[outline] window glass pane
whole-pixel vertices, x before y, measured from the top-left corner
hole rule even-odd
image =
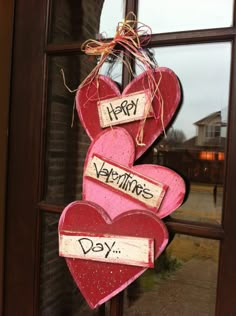
[[[122,53],[114,59],[107,58],[103,65],[102,66],[99,72],[100,75],[104,75],[109,77],[113,80],[114,80],[120,87],[122,82],[123,64],[123,55]]]
[[[57,316],[61,315],[72,316],[93,316],[97,315],[97,310],[91,310],[80,293],[68,269],[64,258],[58,256],[58,227],[59,215],[57,214],[43,213],[42,220],[41,250],[40,267],[40,292],[39,315],[42,316]]]
[[[225,27],[231,26],[233,21],[233,0],[198,0],[200,1],[192,0],[180,0],[176,1],[170,0],[146,0],[144,1],[139,1],[138,20],[150,26],[153,33],[161,33],[179,31]]]
[[[105,37],[108,38],[113,38],[116,32],[116,28],[119,22],[121,22],[124,17],[125,5],[124,7],[125,1],[121,0],[115,0],[117,1],[111,0],[105,0],[103,6],[101,16],[99,29],[101,34]]]
[[[77,111],[73,110],[75,94],[68,91],[63,82],[63,78],[60,70],[63,69],[68,87],[72,90],[77,89],[79,85],[89,74],[96,64],[96,59],[90,59],[90,56],[82,55],[69,55],[67,56],[57,56],[49,58],[48,84],[47,93],[47,113],[46,152],[45,192],[44,198],[47,202],[59,204],[63,204],[81,198],[83,166],[90,140],[78,119]],[[119,60],[109,72],[109,65],[104,65],[101,72],[108,75],[112,78],[117,81],[121,80],[122,74],[122,64]],[[73,128],[71,126],[73,120]]]
[[[186,180],[190,182],[190,191],[186,201],[173,215],[181,218],[204,221],[208,221],[214,223],[221,221],[224,170],[225,162],[224,155],[226,142],[227,119],[229,95],[230,66],[231,60],[231,43],[217,43],[215,44],[187,45],[181,46],[157,48],[153,49],[153,53],[159,65],[171,68],[176,73],[180,80],[183,91],[183,102],[175,120],[167,132],[167,137],[159,140],[154,148],[155,162],[166,166],[172,168],[181,174]]]
[[[124,316],[171,316],[169,315],[182,316],[198,315],[215,316],[216,291],[219,249],[219,242],[217,241],[180,235],[176,235],[173,240],[163,254],[156,261],[154,269],[149,269],[139,278],[132,284],[128,288],[125,292],[125,307]]]
[[[76,89],[81,81],[85,78],[92,69],[95,64],[87,62],[87,56],[79,55],[68,56],[51,57],[49,61],[49,77],[47,95],[48,96],[47,113],[47,134],[46,132],[47,142],[45,184],[45,200],[54,203],[66,203],[81,197],[81,192],[83,165],[87,149],[90,142],[88,137],[79,122],[76,110],[74,112],[74,118],[73,127],[71,127],[75,93],[70,93],[64,85],[60,69],[63,69],[68,86],[72,89]]]
[[[96,0],[98,1],[90,0],[59,0],[53,1],[52,10],[52,18],[49,38],[49,42],[62,43],[74,41],[83,41],[89,39],[96,39],[100,32],[102,37],[113,37],[115,33],[118,22],[120,22],[123,17],[124,8],[124,4],[122,0],[118,0],[114,1],[110,0]],[[111,16],[111,11],[112,13],[112,19]]]

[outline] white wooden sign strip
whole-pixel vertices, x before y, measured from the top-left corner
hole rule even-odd
[[[115,125],[127,123],[128,122],[140,120],[149,117],[153,116],[153,110],[151,104],[151,98],[149,90],[144,90],[124,96],[115,97],[115,98],[98,101],[98,109],[100,124],[102,128]]]
[[[94,155],[89,161],[85,170],[84,175],[89,177],[92,179],[110,187],[110,188],[114,189],[122,194],[126,195],[152,209],[158,209],[167,190],[167,186],[154,180],[137,173],[132,170],[125,167],[117,164],[101,157]]]
[[[72,235],[62,231],[59,236],[59,255],[65,257],[106,262],[129,265],[145,267],[154,267],[154,239],[149,238],[122,236],[104,235],[95,236],[91,234],[77,232]]]

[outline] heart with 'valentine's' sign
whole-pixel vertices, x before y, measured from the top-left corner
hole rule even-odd
[[[132,209],[149,210],[155,213],[159,218],[163,218],[169,215],[182,204],[185,194],[185,183],[181,176],[172,170],[163,166],[150,164],[133,165],[135,157],[135,145],[133,139],[125,129],[116,126],[116,128],[105,130],[96,137],[91,144],[88,150],[84,167],[83,182],[83,200],[94,202],[104,208],[112,219],[122,213]]]
[[[92,141],[103,129],[110,129],[114,126],[121,126],[127,130],[135,142],[135,160],[141,156],[152,144],[168,125],[175,114],[180,102],[181,96],[181,91],[178,79],[173,71],[164,67],[158,67],[153,70],[146,71],[139,75],[129,83],[121,93],[116,83],[108,77],[101,75],[91,80],[90,76],[79,88],[76,95],[76,105],[80,120]]]
[[[164,224],[154,213],[142,210],[131,210],[111,219],[108,213],[99,206],[93,203],[85,201],[78,201],[70,204],[65,208],[60,218],[58,232],[59,230],[59,254],[65,258],[70,271],[77,285],[91,308],[94,308],[110,299],[124,289],[144,272],[148,268],[154,266],[154,261],[160,255],[167,245],[168,239],[168,233]]]

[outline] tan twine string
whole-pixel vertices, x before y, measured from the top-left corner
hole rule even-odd
[[[156,95],[157,95],[161,110],[160,117],[163,130],[165,135],[164,118],[164,101],[159,87],[162,77],[161,73],[159,70],[160,77],[157,83],[156,81],[153,68],[157,67],[141,47],[148,44],[151,34],[151,29],[146,25],[138,21],[134,13],[130,12],[126,17],[124,21],[118,23],[115,36],[111,41],[88,39],[82,44],[81,49],[85,54],[95,56],[100,56],[100,60],[87,77],[82,82],[79,87],[80,89],[87,85],[87,94],[89,93],[91,84],[96,84],[97,92],[94,96],[87,95],[87,100],[83,105],[84,107],[90,101],[100,101],[99,71],[109,56],[113,56],[115,59],[120,59],[133,77],[136,77],[131,67],[131,63],[120,56],[122,50],[124,57],[128,53],[134,61],[138,60],[142,65],[143,69],[146,73],[148,85],[151,95],[148,105],[145,108],[145,114],[143,120],[141,120],[135,141],[138,146],[146,146],[143,142],[145,125],[148,117],[152,101]],[[61,69],[64,85],[69,92],[74,93],[78,89],[72,90],[67,86],[63,69]],[[74,118],[74,114],[76,103],[74,99],[74,101],[71,126],[73,126]],[[117,49],[117,47],[121,47],[121,49]],[[106,96],[107,99],[110,96]]]
[[[78,88],[73,90],[71,90],[68,86],[66,82],[64,70],[61,67],[60,71],[62,75],[63,81],[63,83],[65,87],[70,93],[74,93],[77,92]],[[73,128],[75,115],[76,101],[74,96],[73,108],[72,111],[71,128]]]

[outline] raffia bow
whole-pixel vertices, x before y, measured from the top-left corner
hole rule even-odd
[[[147,74],[149,88],[151,93],[151,103],[157,92],[161,106],[161,119],[163,123],[163,100],[159,89],[159,85],[161,80],[161,75],[158,82],[156,82],[153,72],[153,68],[156,66],[144,51],[142,47],[147,45],[149,43],[151,36],[151,28],[137,20],[135,14],[131,12],[125,18],[124,22],[119,22],[117,26],[116,33],[113,39],[109,41],[103,39],[99,40],[95,40],[91,39],[87,40],[82,44],[81,49],[85,54],[95,56],[101,56],[97,64],[81,84],[80,87],[87,85],[98,78],[99,71],[106,60],[107,60],[108,56],[112,56],[118,59],[122,51],[124,55],[128,53],[130,58],[141,63]],[[144,146],[143,140],[145,123],[149,113],[149,108],[148,108],[143,119],[140,123],[139,130],[136,137],[136,143],[140,146]],[[128,69],[132,76],[135,76],[130,63],[123,58],[122,61]],[[165,132],[164,125],[162,123],[164,132]],[[99,83],[97,79],[97,86]]]

